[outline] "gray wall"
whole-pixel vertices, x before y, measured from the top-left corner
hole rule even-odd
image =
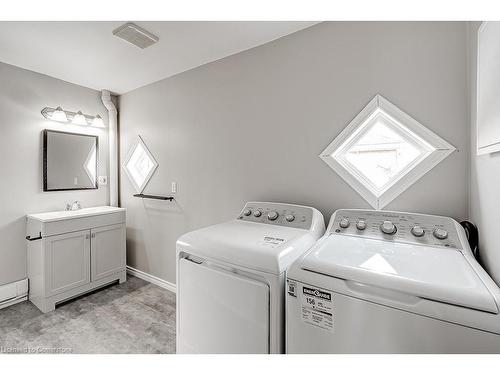
[[[57,123],[44,119],[40,112],[43,107],[55,107],[59,105],[68,110],[81,110],[85,113],[100,114],[107,124],[107,112],[101,103],[99,92],[6,64],[0,63],[0,191],[0,285],[26,278],[26,265],[25,214],[55,210],[63,210],[66,202],[80,200],[84,206],[105,205],[108,201],[108,191],[107,186],[94,190],[77,192],[42,192],[42,138],[41,133],[43,129],[50,129],[98,135],[100,147],[99,156],[100,160],[99,175],[107,175],[108,163],[107,130],[89,129],[77,126]]]
[[[172,180],[179,184],[175,203],[143,200],[132,197],[133,189],[126,176],[121,172],[121,203],[127,210],[128,265],[175,283],[175,241],[183,233],[204,226],[234,218],[247,200],[292,202],[318,207],[328,219],[334,210],[341,207],[369,208],[368,204],[317,156],[376,93],[380,93],[459,149],[385,208],[447,215],[460,219],[467,217],[467,178],[468,150],[466,66],[466,23],[433,22],[331,22],[318,25],[245,52],[215,62],[127,93],[120,98],[121,158],[122,162],[137,135],[141,135],[159,163],[159,167],[146,189],[145,193],[168,194]]]
[[[480,22],[474,22],[469,25],[469,50],[470,114],[471,162],[470,167],[470,199],[469,206],[471,219],[478,227],[480,235],[480,253],[483,265],[493,279],[500,285],[500,245],[497,234],[499,230],[497,225],[500,221],[500,153],[496,153],[477,156],[476,151],[476,69],[477,47],[477,32]]]

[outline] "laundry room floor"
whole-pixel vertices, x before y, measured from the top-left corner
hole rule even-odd
[[[0,310],[0,353],[31,353],[35,352],[42,353],[175,353],[175,294],[133,276],[128,276],[127,282],[106,288],[58,307],[55,311],[43,315],[31,302],[24,302]]]

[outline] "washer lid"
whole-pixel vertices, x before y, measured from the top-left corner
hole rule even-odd
[[[302,259],[301,269],[392,290],[423,298],[494,313],[498,313],[498,309],[494,298],[462,252],[453,249],[429,247],[340,235],[332,235],[322,241],[308,254]]]

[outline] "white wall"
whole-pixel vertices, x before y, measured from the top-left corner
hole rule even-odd
[[[493,279],[500,285],[500,242],[497,236],[499,230],[498,225],[500,221],[500,152],[478,156],[476,154],[476,134],[477,130],[476,123],[476,87],[477,31],[481,23],[472,21],[469,25],[469,61],[470,103],[470,138],[471,142],[470,185],[470,199],[469,206],[471,219],[478,227],[480,238],[480,255],[483,265]]]
[[[99,92],[9,65],[0,63],[0,199],[0,285],[26,278],[26,265],[25,214],[30,213],[64,209],[66,202],[80,200],[84,206],[105,205],[108,201],[108,190],[106,186],[97,190],[66,192],[43,192],[42,183],[42,138],[41,133],[43,129],[49,129],[99,135],[100,156],[99,175],[107,175],[108,162],[107,130],[89,129],[77,126],[57,123],[44,119],[40,112],[43,107],[55,107],[59,105],[68,110],[81,110],[85,113],[100,114],[107,124],[107,112],[101,103]]]
[[[133,188],[125,175],[121,172],[121,203],[128,209],[127,228],[128,264],[171,282],[175,282],[175,241],[182,233],[235,217],[245,202],[252,200],[292,202],[318,207],[328,219],[335,209],[343,207],[369,208],[368,204],[337,175],[326,166],[317,156],[377,92],[381,94],[459,149],[386,207],[390,209],[440,214],[462,219],[467,216],[467,175],[468,151],[466,65],[466,23],[438,22],[331,22],[321,24],[270,43],[144,87],[120,96],[121,161],[139,133],[159,162],[159,168],[144,192],[155,194],[169,194],[171,181],[178,182],[178,194],[174,203],[133,198]]]

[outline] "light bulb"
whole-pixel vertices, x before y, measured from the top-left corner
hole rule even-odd
[[[57,107],[50,117],[51,119],[52,120],[62,122],[68,122],[68,120],[66,114],[62,108],[61,107]]]
[[[96,127],[103,128],[105,127],[104,123],[100,115],[96,115],[93,120],[92,122],[92,126]]]
[[[85,117],[81,111],[78,111],[75,115],[72,121],[73,124],[82,125],[88,125],[88,124]]]

